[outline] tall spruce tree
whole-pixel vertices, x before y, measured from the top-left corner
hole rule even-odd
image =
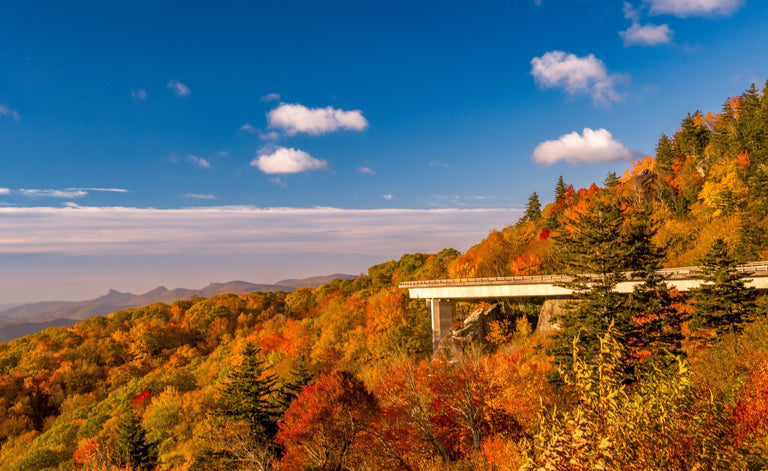
[[[127,406],[128,412],[124,416],[117,429],[117,439],[114,445],[118,460],[120,466],[128,466],[132,469],[150,470],[155,467],[157,460],[157,446],[147,440],[146,431],[142,425],[141,420],[131,407]]]
[[[300,394],[302,390],[311,380],[311,376],[306,367],[306,360],[302,355],[294,364],[290,371],[290,379],[281,385],[276,392],[275,401],[275,407],[278,418],[281,419],[293,400]]]
[[[647,219],[641,216],[623,213],[621,200],[611,192],[605,190],[586,201],[582,201],[568,214],[558,241],[570,280],[562,285],[573,290],[573,298],[566,306],[566,311],[555,319],[560,329],[553,334],[553,342],[548,353],[554,356],[558,364],[568,369],[572,364],[573,339],[578,336],[580,349],[585,357],[590,359],[599,353],[599,339],[613,323],[616,337],[625,342],[633,334],[633,313],[628,296],[614,292],[616,285],[627,280],[627,272],[643,272],[656,264],[660,254],[651,243],[653,232]]]
[[[561,174],[558,179],[555,189],[555,201],[556,203],[562,200],[566,197],[566,192],[567,188],[563,178]]]
[[[524,222],[531,221],[539,219],[541,216],[541,205],[537,193],[533,192],[529,197],[526,205],[524,214],[520,221]]]
[[[277,433],[276,412],[273,400],[273,396],[276,390],[276,380],[274,375],[267,373],[267,368],[264,361],[259,358],[259,350],[251,343],[247,341],[241,353],[241,364],[231,371],[227,378],[223,392],[223,415],[232,418],[245,421],[248,425],[253,438],[271,442]]]
[[[656,171],[660,177],[664,177],[672,175],[672,165],[676,156],[671,139],[663,133],[662,134],[655,149],[656,153]]]
[[[705,256],[700,261],[700,277],[702,281],[700,287],[690,291],[694,306],[694,310],[691,328],[699,333],[698,337],[705,343],[712,343],[727,332],[739,332],[747,322],[752,320],[756,307],[755,303],[756,293],[754,288],[747,286],[748,276],[737,270],[737,263],[731,255],[727,244],[722,238],[717,238]]]

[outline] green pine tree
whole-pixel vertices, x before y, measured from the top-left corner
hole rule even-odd
[[[273,401],[273,396],[276,391],[276,380],[274,376],[267,373],[268,368],[263,360],[259,359],[259,350],[251,343],[247,341],[241,353],[242,359],[240,365],[231,371],[228,375],[223,392],[223,415],[232,418],[245,421],[249,427],[253,438],[260,439],[271,442],[277,433],[276,412]]]
[[[566,196],[567,187],[566,186],[563,178],[561,174],[558,179],[555,189],[555,202],[558,202],[564,199]]]
[[[737,270],[737,263],[730,253],[728,245],[723,239],[716,238],[710,249],[700,262],[701,271],[700,275],[701,283],[700,287],[691,291],[691,295],[695,308],[691,325],[691,329],[699,331],[699,337],[706,343],[711,343],[724,334],[730,332],[739,332],[747,322],[751,321],[756,309],[755,301],[756,295],[754,288],[747,286],[747,275]]]
[[[300,394],[302,390],[311,380],[311,376],[306,367],[306,359],[302,356],[295,362],[290,371],[290,380],[282,384],[276,393],[275,400],[275,408],[280,420],[293,400]]]
[[[155,468],[157,458],[157,452],[156,445],[147,441],[146,435],[146,431],[141,423],[141,419],[137,415],[130,407],[127,407],[128,412],[120,423],[117,430],[117,440],[115,444],[115,449],[120,465],[127,465],[135,469],[142,469],[146,470]]]
[[[533,192],[530,196],[526,204],[525,211],[523,216],[520,221],[523,222],[538,220],[541,216],[541,205],[537,193]]]
[[[562,367],[570,368],[572,360],[573,339],[578,336],[580,340],[580,347],[586,358],[592,359],[599,351],[599,338],[616,319],[624,300],[612,290],[619,282],[624,280],[623,249],[620,243],[622,219],[620,210],[617,206],[598,199],[592,203],[588,214],[582,214],[577,218],[571,217],[558,240],[564,262],[572,279],[563,286],[573,290],[573,301],[568,303],[565,313],[555,319],[560,329],[553,334],[553,342],[549,352]],[[626,319],[616,321],[618,330],[625,332]]]
[[[676,357],[686,357],[681,345],[684,338],[682,327],[688,316],[681,310],[677,308],[677,301],[673,296],[665,278],[656,271],[659,265],[649,265],[645,272],[638,273],[634,275],[643,279],[642,283],[638,284],[629,298],[629,307],[632,318],[632,326],[627,336],[626,343],[628,353],[636,372],[640,363],[640,369],[644,369],[646,359],[650,359],[657,364],[671,361]]]
[[[656,171],[659,176],[664,177],[672,175],[672,164],[676,156],[672,145],[672,141],[663,132],[656,146]]]

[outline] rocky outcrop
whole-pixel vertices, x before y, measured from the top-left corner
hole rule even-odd
[[[461,326],[453,329],[445,336],[441,339],[436,352],[449,352],[463,349],[470,345],[475,344],[482,346],[487,344],[486,337],[489,331],[489,324],[494,321],[497,321],[503,318],[502,310],[500,305],[494,304],[487,308],[474,311],[470,316],[465,319]]]
[[[536,332],[542,335],[546,335],[557,329],[557,324],[553,320],[556,316],[561,315],[564,311],[564,306],[567,300],[563,299],[547,299],[542,306],[536,328]]]

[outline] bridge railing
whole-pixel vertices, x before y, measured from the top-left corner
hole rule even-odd
[[[464,286],[494,284],[532,284],[538,282],[556,283],[570,281],[572,277],[568,275],[534,275],[530,276],[518,276],[496,277],[440,279],[432,280],[410,281],[400,283],[398,287],[403,288],[463,285]],[[660,269],[656,271],[667,279],[694,277],[702,271],[698,265],[697,266],[680,267]],[[737,265],[736,270],[741,273],[750,274],[768,272],[768,261],[758,261]],[[631,271],[622,273],[629,280],[633,279]]]

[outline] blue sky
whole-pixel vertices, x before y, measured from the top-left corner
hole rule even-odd
[[[453,247],[463,251],[496,228],[515,222],[531,191],[549,203],[557,176],[579,187],[601,180],[610,171],[622,172],[630,160],[651,153],[661,132],[673,133],[687,111],[719,111],[726,98],[768,78],[768,3],[754,0],[637,0],[633,1],[521,0],[466,2],[220,2],[56,2],[4,1],[0,28],[0,304],[45,299],[80,299],[99,295],[109,288],[137,292],[160,285],[196,288],[213,281],[236,279],[263,282],[335,272],[357,273],[403,253]]]

